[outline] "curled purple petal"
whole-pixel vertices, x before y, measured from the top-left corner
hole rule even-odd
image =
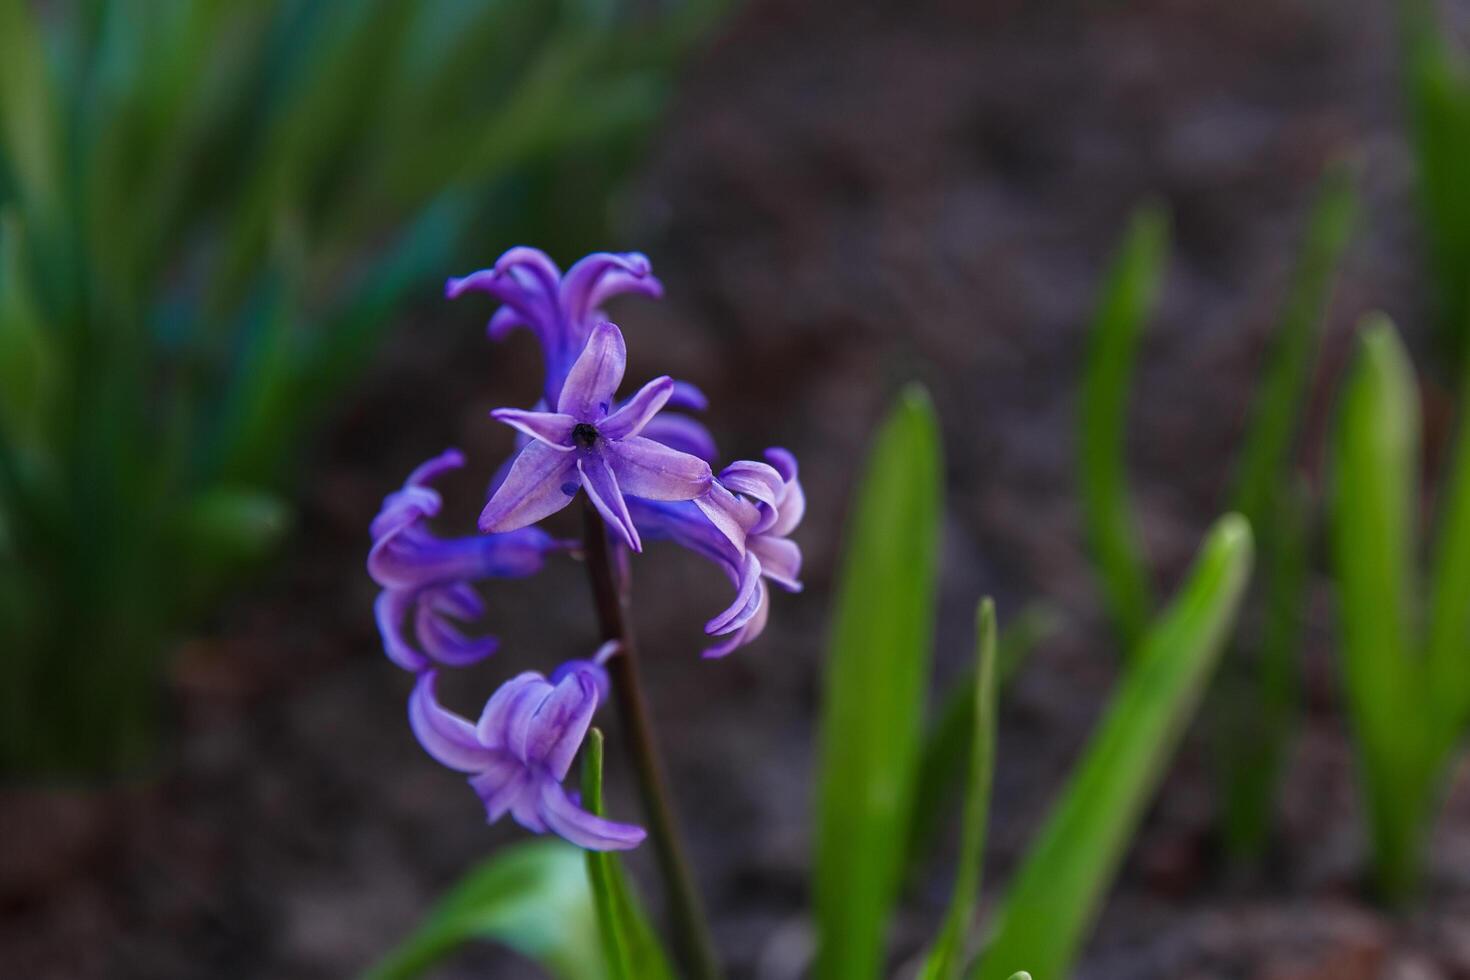
[[[757,535],[748,541],[748,551],[759,559],[762,574],[791,592],[799,592],[803,588],[799,579],[802,561],[799,545],[789,539],[766,535]]]
[[[713,635],[729,632],[739,628],[755,614],[755,608],[763,597],[760,580],[761,570],[760,561],[752,554],[746,553],[737,580],[737,594],[732,604],[705,625],[706,632]]]
[[[487,503],[479,518],[479,529],[484,532],[504,532],[518,529],[536,522],[564,508],[570,502],[579,484],[576,474],[576,460],[573,455],[560,452],[538,441],[532,441],[522,448],[506,477]]]
[[[702,652],[703,659],[718,659],[755,640],[761,635],[767,622],[770,605],[762,600],[758,605],[754,614],[740,629],[726,635],[724,641]]]
[[[479,741],[486,746],[510,751],[513,755],[511,726],[514,719],[518,718],[525,704],[538,702],[550,693],[551,687],[539,672],[527,671],[502,684],[487,702],[476,727],[476,734]]]
[[[415,632],[421,646],[434,661],[450,666],[468,666],[488,657],[497,649],[499,641],[495,636],[469,637],[445,620],[439,609],[435,608],[434,602],[438,589],[420,596],[415,621]]]
[[[420,674],[409,701],[409,717],[412,730],[427,753],[443,765],[462,772],[478,772],[487,769],[494,760],[491,750],[480,744],[469,721],[441,706],[435,697],[436,671],[427,670]]]
[[[577,262],[569,269],[561,284],[560,296],[561,304],[571,322],[584,322],[612,296],[625,292],[640,292],[655,297],[662,296],[662,286],[652,275],[649,260],[643,254],[634,252],[620,254],[604,252],[590,254]]]
[[[530,724],[525,751],[527,765],[543,765],[558,782],[565,778],[575,755],[582,743],[598,703],[597,683],[594,677],[581,671],[573,671],[553,687],[551,694],[540,704]]]
[[[385,590],[378,595],[374,605],[375,619],[387,656],[396,664],[406,670],[417,672],[425,670],[432,664],[426,655],[416,650],[403,639],[402,632],[405,618],[414,601],[414,595],[405,591]]]
[[[647,835],[641,827],[614,822],[588,813],[574,804],[559,784],[548,779],[542,782],[539,803],[539,813],[548,828],[572,843],[589,850],[626,850],[637,846]]]

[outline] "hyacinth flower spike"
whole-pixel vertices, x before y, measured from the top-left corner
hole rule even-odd
[[[425,750],[442,765],[470,775],[469,783],[484,804],[490,823],[508,814],[519,824],[534,833],[552,832],[579,846],[592,850],[623,850],[637,846],[647,835],[641,827],[607,820],[584,811],[562,786],[600,700],[606,697],[608,681],[602,665],[594,661],[575,661],[565,664],[548,679],[538,672],[525,672],[505,683],[488,701],[477,725],[440,705],[435,695],[436,671],[422,672],[409,701],[410,726]]]
[[[626,347],[619,328],[605,321],[594,326],[584,349],[570,370],[553,412],[500,409],[491,414],[529,437],[480,516],[479,527],[484,532],[507,532],[528,526],[566,507],[582,488],[605,521],[633,551],[641,551],[641,542],[624,495],[658,501],[687,501],[706,493],[713,480],[708,462],[640,434],[675,394],[675,382],[666,376],[651,381],[619,407],[614,400],[626,368]]]
[[[568,547],[537,528],[525,528],[507,534],[441,538],[428,529],[428,522],[439,514],[443,499],[429,484],[441,474],[464,465],[460,451],[451,448],[414,469],[401,489],[388,496],[370,527],[373,544],[367,562],[369,574],[382,589],[375,604],[375,615],[388,657],[406,670],[421,671],[436,663],[454,666],[469,665],[491,654],[498,644],[494,636],[467,637],[454,623],[475,620],[484,615],[483,602],[470,583],[484,578],[518,578],[533,575],[542,568],[546,554]],[[411,617],[417,646],[405,636],[405,624]]]

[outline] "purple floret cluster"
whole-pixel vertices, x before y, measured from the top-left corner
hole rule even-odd
[[[788,591],[800,590],[801,550],[790,537],[806,509],[795,458],[784,449],[767,449],[764,461],[740,460],[715,471],[716,445],[705,426],[688,414],[708,404],[696,387],[664,376],[619,399],[628,358],[623,333],[602,314],[603,303],[617,294],[663,295],[646,257],[638,253],[594,253],[562,272],[544,252],[519,246],[506,252],[493,267],[447,282],[448,298],[481,291],[500,302],[487,330],[494,341],[523,326],[537,336],[547,371],[538,402],[529,408],[501,408],[490,414],[517,431],[516,453],[499,469],[478,522],[480,534],[444,538],[429,527],[443,506],[432,481],[466,461],[452,448],[418,466],[400,489],[388,495],[371,526],[370,575],[381,588],[374,610],[387,657],[418,677],[409,703],[409,724],[427,752],[445,766],[467,774],[492,823],[507,814],[532,833],[554,832],[585,849],[630,849],[646,836],[641,828],[585,812],[562,784],[610,684],[606,664],[619,647],[606,643],[589,659],[572,659],[550,673],[526,672],[507,681],[489,698],[477,722],[444,708],[435,695],[439,668],[471,665],[495,653],[497,637],[468,629],[486,613],[476,582],[532,576],[556,553],[576,553],[580,543],[556,538],[536,525],[585,494],[625,559],[649,541],[670,541],[709,559],[727,575],[736,593],[730,605],[707,622],[705,631],[718,639],[703,655],[718,658],[758,638],[768,620],[768,581]]]

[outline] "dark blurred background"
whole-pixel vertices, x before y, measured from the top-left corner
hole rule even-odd
[[[626,135],[518,159],[531,178],[468,176],[473,220],[382,314],[389,323],[326,406],[293,478],[273,484],[294,514],[275,556],[185,622],[184,639],[165,643],[165,736],[151,762],[102,779],[17,780],[0,794],[0,974],[18,977],[347,977],[403,936],[459,870],[520,831],[486,826],[461,779],[426,760],[403,720],[409,680],[380,654],[364,563],[369,519],[417,461],[455,444],[472,464],[446,484],[447,514],[468,534],[482,487],[511,444],[487,410],[533,400],[540,361],[529,335],[493,348],[482,334],[488,303],[437,299],[439,280],[484,265],[517,241],[546,246],[563,265],[594,248],[645,250],[667,289],[665,301],[622,300],[611,310],[630,342],[630,380],[669,372],[710,394],[709,423],[729,459],[784,444],[799,456],[808,494],[805,593],[776,596],[766,636],[724,662],[700,662],[701,622],[725,603],[725,582],[676,551],[651,548],[634,571],[652,700],[722,947],[736,976],[788,978],[804,947],[814,709],[831,572],[849,490],[871,427],[899,383],[917,377],[931,387],[945,427],[949,495],[938,658],[942,677],[963,665],[974,596],[994,593],[1004,621],[1040,597],[1062,612],[1064,627],[1035,653],[1004,697],[988,882],[1002,882],[1099,712],[1116,663],[1085,554],[1073,472],[1077,382],[1093,291],[1132,208],[1151,197],[1171,209],[1175,242],[1159,311],[1147,332],[1131,407],[1129,463],[1150,561],[1172,582],[1223,502],[1231,457],[1321,169],[1344,155],[1357,164],[1364,212],[1334,295],[1306,429],[1306,471],[1313,480],[1332,391],[1355,319],[1375,307],[1393,314],[1420,359],[1430,433],[1448,428],[1452,408],[1429,336],[1431,294],[1415,203],[1393,6],[1365,1],[824,4],[749,0],[701,20],[657,66],[658,95]],[[1363,829],[1326,641],[1326,588],[1316,583],[1309,615],[1305,724],[1295,742],[1266,870],[1238,875],[1220,859],[1203,748],[1188,747],[1146,822],[1078,974],[1086,979],[1470,977],[1470,789],[1461,778],[1435,838],[1427,901],[1409,918],[1388,918],[1362,900]],[[444,691],[463,709],[514,670],[588,653],[596,635],[579,568],[565,562],[538,579],[495,587],[489,607],[504,650]],[[901,921],[897,948],[915,949],[947,899],[947,876],[937,872]],[[444,977],[522,975],[505,954],[471,949],[442,969]],[[613,815],[633,812],[623,765],[612,756]],[[633,21],[635,36],[671,13],[655,4]]]

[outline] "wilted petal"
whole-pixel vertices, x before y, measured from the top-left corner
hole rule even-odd
[[[484,532],[502,532],[515,530],[536,522],[564,508],[570,501],[578,486],[575,457],[533,440],[521,450],[506,477],[487,504],[479,518],[479,529]]]
[[[718,456],[717,446],[707,427],[695,419],[665,411],[652,419],[643,429],[640,435],[679,451],[695,456],[710,463]]]
[[[641,827],[609,821],[586,812],[572,802],[558,782],[547,779],[542,782],[539,803],[539,812],[548,828],[570,842],[586,849],[600,851],[629,849],[638,845],[647,835]]]
[[[623,493],[655,500],[673,501],[694,499],[707,491],[712,481],[711,469],[705,461],[695,456],[679,452],[645,437],[636,436],[610,444],[606,452]]]
[[[406,616],[414,601],[414,595],[410,592],[398,590],[385,590],[378,595],[374,605],[374,615],[387,655],[395,664],[409,671],[417,672],[426,669],[431,663],[427,656],[415,649],[404,640],[402,633]]]
[[[598,424],[597,428],[604,437],[614,440],[623,440],[637,435],[664,406],[674,391],[674,380],[666,375],[648,383],[618,409]]]
[[[633,551],[640,552],[642,548],[638,533],[629,513],[617,480],[607,461],[602,455],[592,454],[578,461],[577,467],[590,499],[608,525],[614,529]]]
[[[468,720],[442,707],[435,696],[436,671],[428,670],[421,674],[410,697],[409,706],[410,725],[423,748],[444,766],[464,772],[480,772],[491,766],[494,758],[492,751],[481,744],[476,737],[474,728]]]
[[[591,675],[575,671],[555,685],[551,695],[541,703],[531,721],[525,749],[525,758],[528,764],[542,764],[559,781],[565,778],[572,761],[585,736],[598,702],[597,683]]]
[[[611,411],[613,400],[626,369],[626,346],[620,330],[613,324],[603,321],[593,327],[584,347],[572,366],[562,387],[557,406],[558,411],[584,421],[600,420]]]
[[[504,408],[491,411],[492,417],[561,452],[571,452],[575,448],[572,444],[572,431],[577,423],[572,416],[559,413],[541,412]]]

